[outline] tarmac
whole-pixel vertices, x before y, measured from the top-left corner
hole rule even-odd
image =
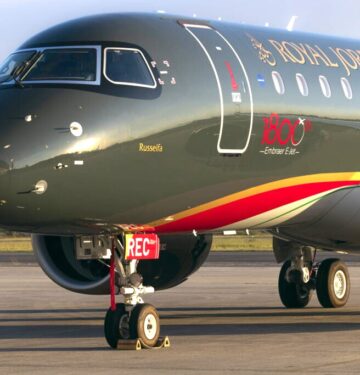
[[[11,260],[0,254],[0,374],[249,374],[358,374],[360,367],[360,267],[356,257],[347,257],[352,283],[352,292],[348,305],[341,309],[324,309],[320,307],[315,294],[308,308],[289,310],[282,307],[277,291],[278,266],[269,253],[217,253],[211,255],[206,265],[181,286],[146,297],[146,302],[152,303],[158,308],[161,318],[161,334],[170,336],[171,348],[158,350],[118,351],[109,349],[103,336],[103,319],[109,303],[109,298],[105,296],[85,296],[72,293],[62,289],[49,280],[31,258],[22,258],[22,254],[12,254]]]

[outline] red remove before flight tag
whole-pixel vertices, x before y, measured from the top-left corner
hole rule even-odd
[[[126,234],[125,239],[125,260],[148,260],[159,259],[160,253],[160,241],[159,237],[155,234]]]

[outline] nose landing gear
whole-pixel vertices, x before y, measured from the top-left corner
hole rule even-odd
[[[104,324],[104,329],[105,337],[110,347],[115,349],[119,347],[131,348],[132,343],[135,343],[132,348],[136,349],[143,347],[149,348],[162,346],[169,347],[169,338],[160,339],[160,322],[159,315],[155,307],[149,304],[145,304],[142,298],[144,294],[154,293],[154,287],[143,287],[143,279],[136,271],[139,260],[126,260],[126,253],[124,247],[120,241],[114,238],[112,241],[112,253],[110,267],[110,281],[111,305],[106,314]],[[115,297],[116,287],[119,292],[124,298],[124,303],[115,304]],[[128,347],[125,344],[129,343]]]

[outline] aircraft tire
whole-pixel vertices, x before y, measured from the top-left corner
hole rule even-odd
[[[321,305],[326,308],[337,308],[345,306],[348,300],[350,293],[350,279],[348,269],[345,263],[338,259],[325,259],[320,265],[317,273],[316,284],[316,288],[318,299]]]
[[[291,282],[286,281],[286,274],[288,269],[291,265],[291,261],[286,261],[283,265],[280,272],[279,276],[278,285],[279,295],[282,302],[285,307],[290,308],[303,308],[307,306],[311,299],[312,295],[312,290],[299,283]]]
[[[105,337],[110,347],[117,348],[118,340],[123,339],[130,339],[129,330],[129,316],[125,309],[125,305],[121,303],[116,305],[116,310],[112,311],[110,307],[105,316],[104,327],[104,331]]]
[[[134,309],[131,314],[130,319],[130,335],[132,339],[141,339],[144,344],[150,347],[152,347],[156,345],[158,341],[160,333],[160,321],[158,313],[155,307],[149,304],[138,304]]]

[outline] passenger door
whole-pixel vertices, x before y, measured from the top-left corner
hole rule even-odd
[[[243,64],[237,52],[227,39],[218,31],[206,25],[190,24],[184,24],[185,28],[196,41],[206,56],[213,71],[219,92],[220,112],[219,134],[217,146],[218,152],[222,154],[243,154],[247,149],[249,145],[253,124],[253,102],[251,89],[249,80]]]

